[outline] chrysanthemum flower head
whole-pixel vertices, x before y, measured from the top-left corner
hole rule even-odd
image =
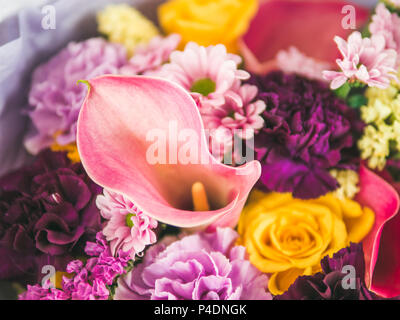
[[[119,43],[125,46],[129,55],[133,54],[137,46],[141,44],[148,43],[151,39],[159,34],[157,27],[153,23],[134,8],[126,4],[120,4],[116,5],[110,5],[98,14],[97,19],[99,32],[105,34],[111,42]]]
[[[369,29],[372,35],[382,35],[385,39],[386,49],[393,49],[399,53],[400,51],[400,17],[396,13],[392,13],[387,9],[383,3],[379,3],[376,9],[376,13],[373,15],[371,24],[369,25]],[[398,60],[400,59],[400,55],[398,53]],[[398,67],[399,60],[397,65]]]
[[[386,48],[386,42],[385,38],[382,34],[372,35],[371,38],[362,38],[361,33],[355,30],[348,38],[347,41],[337,36],[334,38],[343,57],[343,58],[336,61],[341,70],[340,72],[332,71],[324,71],[323,75],[325,79],[331,81],[331,88],[336,89],[340,87],[348,81],[359,81],[366,84],[371,87],[387,88],[392,80],[398,80],[396,75],[397,53],[395,50]]]
[[[200,46],[193,42],[189,42],[183,51],[174,51],[170,57],[170,63],[164,65],[161,70],[159,75],[163,77],[171,80],[179,84],[191,93],[194,98],[198,101],[206,100],[215,105],[220,105],[224,103],[224,97],[242,80],[248,79],[249,75],[246,71],[238,69],[238,65],[241,61],[240,57],[232,54],[228,54],[224,45],[218,45],[206,47]]]
[[[102,216],[108,220],[107,225],[103,228],[103,233],[108,241],[110,241],[111,250],[115,253],[121,250],[125,252],[129,252],[133,260],[135,255],[139,254],[144,250],[145,246],[156,242],[156,236],[153,230],[158,226],[157,221],[149,217],[136,207],[127,197],[110,191],[104,190],[102,195],[98,195],[96,202],[97,206],[100,210]]]

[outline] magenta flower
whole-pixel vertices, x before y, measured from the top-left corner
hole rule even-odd
[[[101,232],[98,232],[96,236],[96,242],[87,242],[85,250],[86,254],[92,257],[85,264],[80,260],[74,260],[68,263],[65,271],[71,275],[68,277],[63,276],[62,289],[50,288],[51,284],[49,280],[42,288],[40,285],[28,286],[27,291],[19,296],[19,300],[105,300],[109,298],[110,292],[108,287],[114,284],[116,277],[125,273],[130,259],[128,253],[120,251],[114,256],[112,255],[109,247]]]
[[[341,70],[340,72],[332,71],[324,71],[324,79],[331,81],[331,88],[336,89],[340,87],[348,81],[355,81],[357,80],[370,86],[381,88],[385,88],[390,84],[391,80],[398,80],[396,74],[397,73],[396,66],[397,54],[395,50],[391,49],[386,49],[386,44],[385,37],[380,34],[374,35],[370,38],[363,38],[359,32],[355,31],[348,38],[347,42],[336,35],[335,40],[344,59],[337,59],[336,61]]]
[[[142,263],[138,265],[129,273],[119,279],[114,298],[118,300],[149,300],[251,300],[266,300],[271,299],[271,295],[266,292],[268,278],[255,268],[245,257],[246,248],[234,245],[238,235],[235,231],[229,228],[219,229],[213,233],[203,233],[187,236],[167,246],[162,242],[150,248],[147,252]]]
[[[157,36],[152,39],[148,44],[143,45],[139,45],[135,50],[134,56],[129,60],[128,64],[121,69],[121,73],[126,75],[145,74],[151,74],[158,71],[161,66],[169,60],[170,55],[177,47],[181,39],[180,35],[176,34],[172,34],[166,37]]]
[[[27,291],[24,292],[18,296],[19,301],[20,300],[68,300],[69,298],[68,294],[67,294],[61,290],[54,288],[51,287],[50,279],[43,287],[39,285],[28,285],[27,287]]]
[[[212,228],[219,226],[234,226],[237,222],[249,192],[261,174],[260,164],[255,160],[240,167],[232,167],[219,163],[209,152],[202,122],[197,106],[189,94],[181,87],[169,81],[141,76],[128,77],[114,76],[103,76],[89,81],[90,89],[79,116],[77,143],[83,165],[92,179],[108,190],[122,194],[132,200],[135,205],[152,218],[165,223],[183,227],[206,226],[212,224]],[[203,185],[209,200],[209,208],[196,210],[192,198],[191,190],[199,182]]]
[[[71,300],[105,300],[109,298],[110,293],[107,287],[113,284],[115,278],[120,275],[126,273],[125,268],[128,264],[129,256],[126,252],[120,251],[113,256],[109,247],[101,232],[98,232],[96,236],[96,242],[87,242],[85,252],[93,258],[88,259],[85,265],[82,261],[78,260],[71,261],[65,270],[73,276],[71,277],[63,277],[62,287],[64,291]]]
[[[387,9],[383,3],[379,3],[376,9],[375,15],[373,15],[371,24],[369,25],[369,29],[372,35],[382,35],[385,39],[386,49],[393,49],[399,53],[400,51],[400,17],[396,13],[392,13]],[[400,56],[398,53],[398,60],[397,67],[399,64]]]
[[[124,48],[117,44],[111,44],[101,38],[93,38],[78,43],[72,42],[47,62],[37,67],[33,74],[31,89],[29,95],[29,102],[32,107],[29,112],[32,123],[25,141],[25,145],[29,152],[35,154],[51,145],[57,135],[56,142],[62,146],[76,141],[76,124],[81,106],[85,96],[85,87],[77,84],[77,80],[88,79],[105,74],[116,74],[126,62],[126,53]]]
[[[230,93],[235,86],[240,85],[240,80],[244,80],[249,78],[249,74],[243,70],[239,70],[237,66],[241,61],[241,57],[227,53],[225,46],[220,44],[215,46],[203,47],[193,42],[189,42],[183,51],[174,51],[170,57],[170,63],[164,65],[161,69],[158,75],[164,78],[174,81],[190,92],[193,97],[201,102],[205,100],[209,103],[216,105],[220,105],[224,103],[224,98],[226,94]]]
[[[125,252],[129,252],[132,259],[143,251],[146,246],[156,242],[156,234],[151,230],[156,228],[158,224],[156,220],[152,219],[135,206],[127,197],[104,189],[103,194],[97,197],[96,204],[100,210],[102,217],[109,220],[103,230],[103,234],[110,243],[112,253],[114,254],[121,250]]]

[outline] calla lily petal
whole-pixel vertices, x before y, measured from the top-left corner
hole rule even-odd
[[[140,76],[129,77],[117,76],[102,76],[89,81],[90,89],[81,109],[78,121],[77,143],[82,162],[89,176],[97,183],[107,189],[127,196],[142,210],[150,216],[162,222],[182,227],[196,227],[212,224],[211,228],[218,226],[234,226],[237,222],[240,213],[251,189],[261,174],[261,165],[255,160],[241,167],[232,167],[219,163],[209,152],[201,118],[195,102],[185,90],[176,84],[162,79]],[[191,187],[195,182],[200,182],[204,185],[212,211],[192,211]],[[166,163],[159,163],[148,158],[149,151],[154,145],[154,136],[165,137],[166,151],[168,155]],[[184,164],[180,157],[174,158],[187,146],[197,151],[200,161]],[[181,134],[193,134],[190,141],[181,138]]]
[[[400,245],[400,215],[398,214],[400,205],[399,195],[393,187],[383,179],[363,166],[360,166],[360,191],[356,198],[359,203],[372,209],[375,213],[375,223],[373,228],[363,242],[366,266],[366,282],[372,291],[384,297],[392,297],[400,295],[400,253],[398,249]]]
[[[334,63],[339,53],[333,40],[334,36],[347,37],[353,30],[343,28],[342,21],[348,12],[342,14],[342,9],[347,3],[339,0],[310,0],[306,1],[288,0],[270,0],[263,2],[260,6],[257,14],[252,21],[248,30],[239,44],[240,50],[244,57],[247,69],[253,72],[262,74],[266,73],[272,69],[276,69],[275,56],[281,50],[288,50],[292,45],[306,55],[322,62]],[[360,28],[368,20],[368,9],[352,4],[355,9],[356,28]]]

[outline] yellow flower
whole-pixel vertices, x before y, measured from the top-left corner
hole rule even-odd
[[[247,31],[250,21],[257,11],[258,5],[258,0],[171,0],[160,6],[158,12],[160,23],[166,33],[179,33],[182,37],[182,48],[187,42],[192,41],[196,42],[200,45],[207,46],[221,43],[224,44],[229,52],[237,52],[237,40]]]
[[[238,243],[245,246],[249,254],[250,261],[262,272],[272,274],[269,283],[269,289],[272,294],[282,294],[295,280],[300,275],[310,275],[320,270],[320,260],[327,255],[331,255],[342,248],[347,246],[350,242],[360,242],[368,233],[374,224],[375,214],[368,208],[363,208],[355,201],[348,199],[340,200],[331,193],[318,199],[308,200],[294,199],[290,193],[264,193],[260,191],[253,191],[248,204],[242,212],[239,223],[238,230],[240,237]]]
[[[358,147],[361,152],[361,158],[367,160],[369,168],[381,170],[385,167],[387,158],[400,153],[400,84],[394,82],[386,89],[381,89],[373,87],[367,89],[366,96],[368,99],[368,105],[361,107],[361,117],[367,125],[364,130],[364,134],[358,142]]]
[[[97,19],[99,32],[105,34],[111,42],[123,44],[126,48],[129,56],[133,55],[135,48],[140,44],[148,43],[151,39],[159,34],[157,27],[137,10],[125,4],[120,4],[118,5],[110,5],[98,14]]]
[[[359,191],[358,182],[359,184],[359,178],[358,173],[352,170],[343,170],[331,169],[330,173],[338,182],[340,186],[337,190],[334,191],[334,195],[340,199],[345,199],[347,198],[352,199]]]
[[[51,146],[51,150],[56,152],[61,151],[65,151],[67,152],[67,156],[71,161],[72,163],[76,163],[80,162],[80,158],[79,153],[77,148],[76,143],[71,143],[67,145],[60,145],[56,143],[55,143]]]

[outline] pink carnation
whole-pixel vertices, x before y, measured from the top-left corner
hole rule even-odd
[[[167,37],[155,36],[149,43],[145,45],[141,45],[136,48],[134,56],[130,59],[128,65],[124,66],[121,71],[122,74],[130,75],[141,74],[150,74],[156,71],[160,68],[162,64],[166,63],[169,59],[170,55],[177,47],[181,39],[180,35],[176,34],[172,34]]]
[[[132,259],[144,250],[145,246],[152,244],[156,242],[156,234],[151,230],[156,228],[158,224],[157,221],[149,217],[136,207],[129,199],[122,195],[110,191],[104,190],[103,195],[99,195],[96,200],[96,205],[100,210],[101,214],[105,219],[109,220],[103,230],[103,234],[110,243],[110,247],[114,255],[120,250],[125,252],[129,252]]]
[[[369,29],[372,35],[381,35],[385,38],[386,48],[396,50],[396,52],[400,52],[400,17],[396,13],[392,13],[386,8],[384,4],[381,3],[377,6],[375,15],[372,17],[372,21],[369,27]],[[398,61],[400,57],[398,54]],[[399,65],[399,60],[397,65]]]
[[[179,84],[191,93],[195,100],[199,102],[206,101],[215,105],[220,105],[224,103],[224,97],[242,80],[248,79],[249,75],[246,71],[237,69],[241,61],[239,56],[227,53],[225,46],[221,44],[215,46],[203,47],[193,42],[189,42],[183,51],[174,51],[170,56],[170,63],[163,65],[158,75],[173,81]]]
[[[253,266],[247,258],[245,246],[235,246],[238,235],[232,228],[219,228],[213,233],[199,233],[184,237],[171,243],[171,238],[163,240],[150,248],[146,253],[141,263],[136,266],[131,272],[119,278],[114,298],[116,300],[271,300],[271,294],[267,291],[268,277]]]
[[[324,80],[322,75],[323,71],[329,68],[331,64],[323,62],[320,62],[312,58],[305,55],[301,52],[295,47],[291,47],[287,50],[282,50],[277,53],[276,57],[276,61],[278,68],[286,73],[295,73],[305,77],[309,79],[314,79],[322,81]]]
[[[348,37],[347,42],[336,35],[335,40],[344,59],[337,59],[336,61],[341,70],[340,72],[332,71],[323,71],[324,79],[331,81],[331,88],[336,89],[342,86],[348,80],[353,81],[357,80],[372,87],[387,88],[392,79],[398,81],[396,74],[396,66],[397,54],[395,50],[391,49],[386,49],[386,42],[384,36],[380,35],[374,35],[370,38],[362,38],[361,33],[356,31]]]

